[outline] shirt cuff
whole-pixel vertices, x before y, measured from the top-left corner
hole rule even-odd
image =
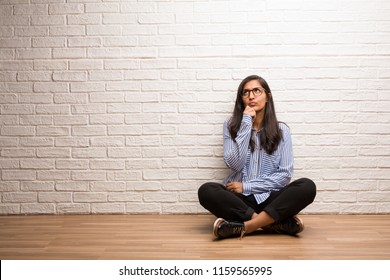
[[[244,114],[243,117],[242,122],[252,125],[252,116],[247,114]]]
[[[243,184],[243,195],[250,195],[251,193],[251,184],[246,182],[241,183]]]

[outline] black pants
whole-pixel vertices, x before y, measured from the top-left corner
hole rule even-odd
[[[259,213],[263,211],[267,213],[277,222],[281,221],[297,214],[314,200],[316,193],[316,188],[315,183],[311,180],[306,178],[302,178],[292,182],[281,190],[276,192],[272,192],[270,196],[263,202],[258,204],[253,195],[245,196],[241,194],[237,194],[227,190],[222,184],[210,182],[204,184],[199,188],[198,193],[199,202],[204,208],[208,210],[217,217],[224,218],[225,220],[243,222],[251,219],[254,212]]]

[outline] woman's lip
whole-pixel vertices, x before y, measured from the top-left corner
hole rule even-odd
[[[253,107],[257,104],[255,103],[250,103],[248,105],[251,107]]]

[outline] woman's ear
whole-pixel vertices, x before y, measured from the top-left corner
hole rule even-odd
[[[272,97],[272,92],[269,92],[267,95],[266,102],[268,102]]]

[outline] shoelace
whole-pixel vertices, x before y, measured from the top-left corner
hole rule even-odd
[[[284,231],[285,229],[284,225],[282,224],[276,224],[271,226],[270,225],[269,230],[275,231],[279,233]]]
[[[240,241],[244,236],[245,234],[245,230],[241,227],[235,227],[233,228],[233,232],[234,234],[238,234],[240,235],[240,239],[239,237]]]
[[[245,227],[241,226],[232,226],[231,228],[233,236],[234,235],[238,235],[241,237],[239,238],[240,240],[244,237],[245,233]],[[218,228],[221,228],[221,225],[219,225]]]
[[[245,234],[245,230],[242,230],[240,236],[240,240],[243,239],[243,238]]]
[[[291,224],[289,224],[285,222],[286,223],[279,223],[271,226],[270,229],[275,231],[279,233],[283,233],[287,231],[289,231],[289,226],[290,228]]]

